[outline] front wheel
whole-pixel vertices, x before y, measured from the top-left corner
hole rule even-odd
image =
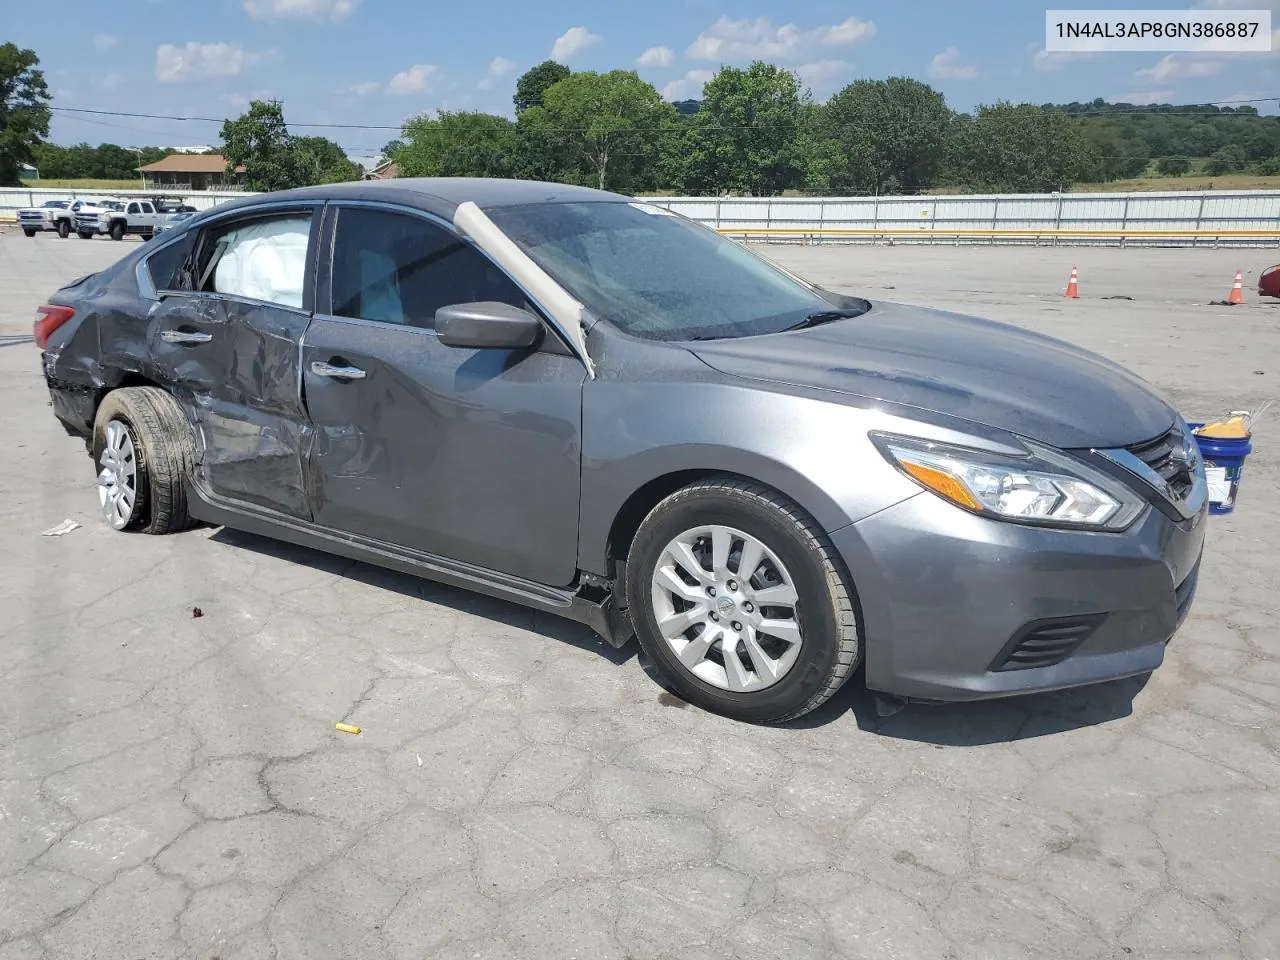
[[[65,239],[68,237],[71,231],[70,225],[66,220],[58,221],[57,228],[57,233],[60,238]]]
[[[95,235],[90,231],[86,231],[80,230],[76,232],[80,239],[86,240],[91,239]]]
[[[629,611],[642,647],[675,692],[702,708],[749,722],[773,722],[796,718],[820,706],[842,686],[855,667],[860,651],[852,589],[832,545],[818,525],[795,504],[773,491],[747,481],[724,477],[691,485],[666,498],[645,518],[632,544],[627,567]]]
[[[23,232],[26,237],[30,238],[34,238],[38,230],[31,228],[23,228]]]
[[[125,234],[125,227],[124,223],[118,221],[111,224],[109,232],[111,239],[115,241],[119,241],[122,240]]]
[[[97,489],[104,520],[114,529],[160,534],[182,530],[192,525],[187,508],[185,481],[193,469],[195,450],[190,422],[173,396],[156,387],[131,387],[115,390],[104,398],[96,415],[93,434],[93,453],[98,472]]]

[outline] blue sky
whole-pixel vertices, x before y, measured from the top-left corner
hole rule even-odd
[[[354,154],[375,153],[394,130],[306,130],[303,122],[396,125],[408,115],[434,109],[477,109],[509,114],[516,76],[551,55],[576,69],[634,68],[673,99],[698,96],[703,82],[721,63],[744,64],[757,56],[797,70],[820,99],[855,78],[905,74],[933,84],[958,109],[1002,99],[1037,102],[1103,99],[1175,103],[1280,96],[1279,52],[1248,55],[1117,53],[1044,54],[1044,5],[1020,0],[907,0],[851,3],[828,0],[650,0],[644,3],[554,0],[537,3],[443,3],[436,0],[62,0],[44,3],[7,1],[5,38],[38,51],[58,107],[216,118],[240,113],[252,97],[278,97],[295,132],[328,134]],[[52,140],[171,145],[217,144],[217,124],[61,114],[53,121]],[[1201,0],[1200,6],[1250,8],[1280,5],[1266,0]],[[1128,0],[1126,8],[1176,6]]]

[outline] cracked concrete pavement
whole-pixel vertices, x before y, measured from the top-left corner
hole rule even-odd
[[[0,960],[72,958],[669,958],[1007,958],[1263,960],[1280,957],[1280,634],[1275,625],[1280,515],[1275,421],[1262,425],[1235,516],[1212,519],[1198,602],[1153,678],[1006,702],[908,710],[879,720],[858,680],[809,720],[776,729],[736,724],[679,704],[647,677],[633,649],[611,652],[581,627],[475,595],[228,530],[203,529],[163,538],[115,534],[98,520],[89,459],[50,415],[29,328],[34,307],[61,282],[108,263],[125,248],[107,241],[0,236],[0,478],[0,914]],[[880,296],[954,307],[1056,333],[1131,365],[1196,415],[1239,407],[1273,393],[1280,374],[1280,302],[1215,309],[1238,265],[1251,277],[1280,256],[1272,251],[954,248],[772,247],[767,253],[818,280]],[[1074,262],[1085,299],[1066,303],[1059,295]],[[59,539],[39,535],[68,516],[84,526]],[[359,737],[334,732],[342,719],[365,728]]]

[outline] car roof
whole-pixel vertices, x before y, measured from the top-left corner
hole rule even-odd
[[[387,180],[357,181],[301,188],[253,196],[214,208],[222,213],[232,209],[249,209],[256,205],[284,200],[306,199],[319,201],[364,200],[399,203],[419,208],[451,220],[457,207],[468,200],[485,209],[543,203],[586,202],[625,202],[632,199],[619,194],[573,185],[536,181],[492,178],[441,178],[400,178]]]

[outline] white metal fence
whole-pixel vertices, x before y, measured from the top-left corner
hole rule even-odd
[[[1070,243],[1169,245],[1280,245],[1280,191],[1192,192],[822,198],[664,198],[649,201],[712,226],[729,235],[751,240],[801,242]]]
[[[250,195],[244,191],[189,191],[157,189],[144,191],[139,188],[124,190],[33,188],[24,187],[14,188],[0,187],[0,221],[16,221],[16,210],[26,207],[37,207],[50,200],[147,196],[182,197],[187,204],[201,210],[208,209],[220,203]]]
[[[647,198],[648,203],[663,206],[742,239],[776,242],[869,242],[1193,245],[1280,246],[1280,191],[1198,192],[818,198]],[[0,188],[0,220],[15,220],[17,208],[39,205],[49,199],[116,196],[112,191]],[[187,203],[202,210],[250,194],[244,191],[193,191],[183,194]]]

